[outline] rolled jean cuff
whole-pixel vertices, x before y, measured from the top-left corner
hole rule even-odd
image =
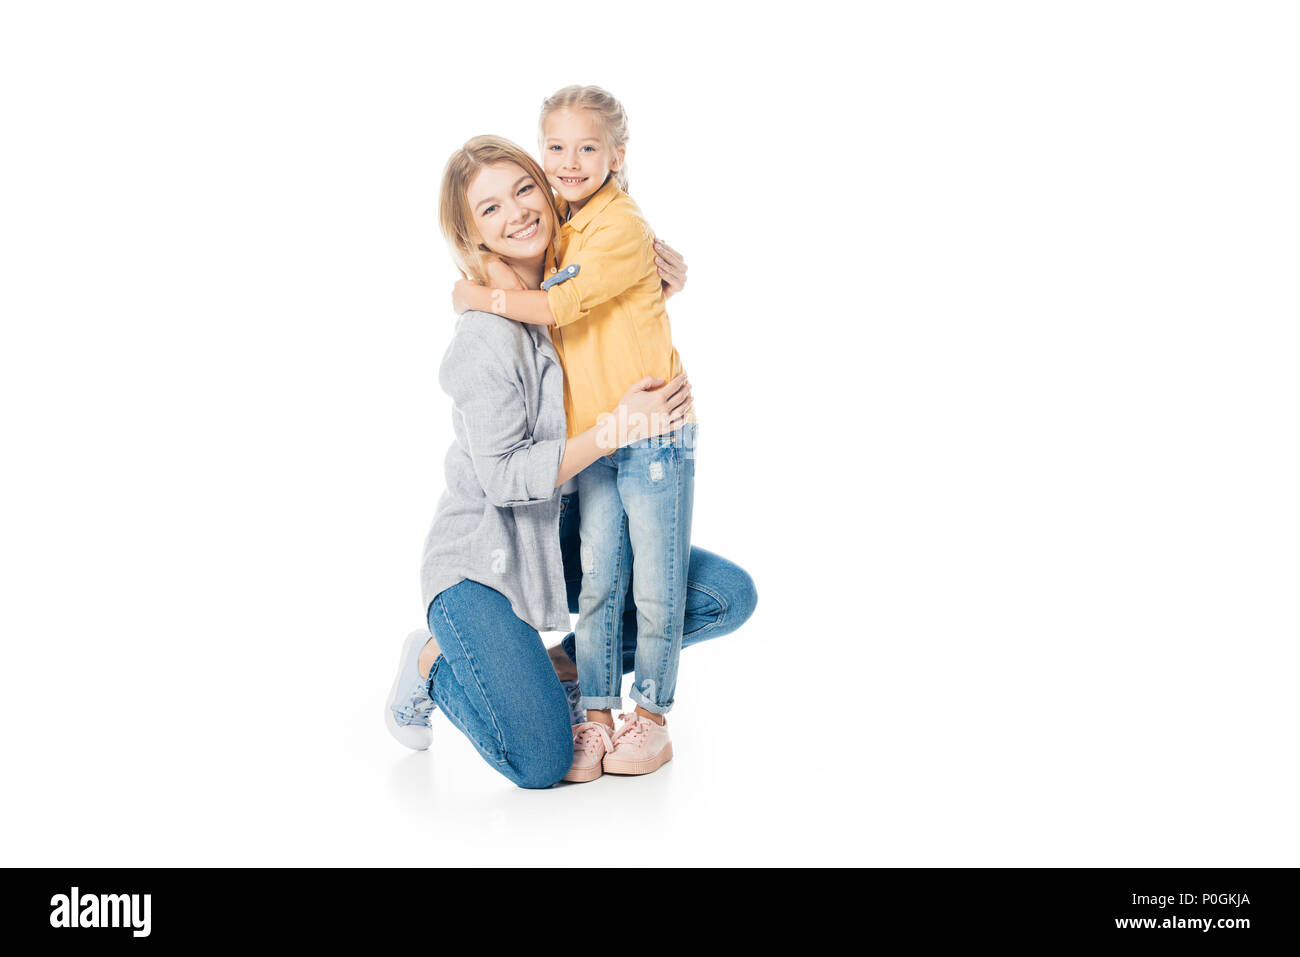
[[[629,697],[638,705],[644,709],[654,714],[663,715],[667,714],[673,707],[672,701],[665,705],[661,705],[648,699],[637,687],[633,686],[629,691]]]
[[[579,707],[585,710],[611,710],[616,708],[621,709],[623,706],[621,696],[603,697],[591,697],[583,695],[580,699],[579,703]]]

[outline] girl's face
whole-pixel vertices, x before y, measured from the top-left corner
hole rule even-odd
[[[494,253],[507,259],[529,261],[545,255],[554,227],[549,198],[545,192],[545,184],[535,182],[531,175],[516,163],[504,162],[483,167],[468,184],[467,197],[471,219],[483,244]]]
[[[571,204],[580,205],[602,186],[608,173],[622,165],[625,149],[612,151],[607,146],[597,119],[588,109],[554,111],[548,115],[543,125],[542,164],[550,182],[560,196]]]

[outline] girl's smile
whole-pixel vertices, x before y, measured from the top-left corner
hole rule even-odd
[[[610,150],[597,117],[585,109],[561,109],[549,114],[544,122],[542,141],[542,161],[544,170],[558,194],[574,208],[578,208],[603,185],[610,171],[618,169],[624,158],[624,150]]]

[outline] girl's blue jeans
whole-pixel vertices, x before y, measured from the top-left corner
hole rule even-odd
[[[442,650],[430,673],[430,693],[442,711],[495,769],[521,788],[545,788],[561,780],[572,762],[572,741],[567,702],[539,633],[517,618],[504,595],[468,579],[442,592],[430,604],[427,621]],[[690,550],[682,647],[725,635],[739,628],[752,615],[758,598],[752,578],[739,566],[705,549],[694,547]],[[579,558],[579,496],[564,496],[559,529],[571,612],[575,612],[583,578]],[[623,671],[632,671],[636,660],[638,616],[632,593],[625,599],[620,640]],[[571,658],[575,652],[573,633],[561,643]]]
[[[625,658],[622,640],[629,585],[637,620],[633,681],[628,693],[635,703],[651,713],[665,714],[672,708],[685,622],[695,464],[696,423],[688,423],[678,430],[629,444],[594,462],[579,474],[581,587],[575,639],[582,708],[603,710],[622,706],[621,687]]]

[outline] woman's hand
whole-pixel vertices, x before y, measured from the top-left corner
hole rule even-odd
[[[683,289],[686,283],[687,266],[680,253],[661,240],[656,239],[654,245],[656,256],[656,263],[662,282],[663,293],[666,299],[679,292]]]
[[[666,433],[682,427],[686,414],[692,408],[692,393],[687,376],[683,373],[665,384],[663,379],[647,377],[631,386],[614,412],[600,417],[597,440],[602,448],[608,450],[620,447],[642,439]]]
[[[665,433],[681,427],[691,406],[691,389],[684,373],[665,385],[662,379],[648,377],[633,385],[625,394],[615,412],[599,415],[597,424],[573,437],[565,443],[555,482],[556,489],[601,457],[624,445],[640,439]]]

